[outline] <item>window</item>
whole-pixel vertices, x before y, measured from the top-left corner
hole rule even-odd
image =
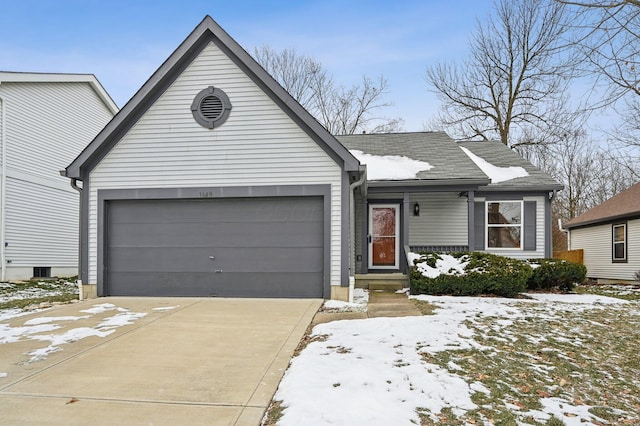
[[[33,270],[33,277],[36,278],[50,278],[51,276],[51,267],[34,267]]]
[[[612,262],[627,262],[626,243],[626,223],[622,224],[614,224],[612,227]]]
[[[509,201],[507,202],[487,202],[487,219],[486,248],[515,249],[521,249],[522,233],[522,201]]]

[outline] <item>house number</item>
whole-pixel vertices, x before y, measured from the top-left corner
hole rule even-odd
[[[210,198],[214,197],[214,196],[213,192],[199,192],[200,198]]]

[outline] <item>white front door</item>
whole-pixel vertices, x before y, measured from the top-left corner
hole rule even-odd
[[[371,269],[399,269],[399,236],[400,208],[399,204],[375,204],[369,206],[369,221],[368,228],[369,232],[368,243],[368,267]]]

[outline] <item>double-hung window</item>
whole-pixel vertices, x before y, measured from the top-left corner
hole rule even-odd
[[[510,249],[522,249],[522,231],[523,205],[522,201],[502,201],[498,202],[486,202],[487,217],[486,248]]]
[[[626,222],[621,224],[614,224],[612,227],[612,262],[627,262],[627,244],[626,246],[627,235]]]

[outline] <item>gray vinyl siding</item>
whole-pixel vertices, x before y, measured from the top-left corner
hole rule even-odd
[[[633,274],[640,270],[640,218],[627,221],[627,263],[612,263],[612,227],[611,223],[570,230],[570,250],[584,249],[584,263],[588,271],[587,276],[591,278],[629,280],[634,280]]]
[[[64,169],[111,119],[113,114],[88,82],[51,83],[47,82],[3,82],[0,86],[0,97],[4,100],[1,111],[4,115],[4,129],[0,129],[0,142],[5,145],[6,196],[4,210],[6,215],[5,230],[7,273],[12,279],[31,278],[33,266],[50,266],[54,272],[59,267],[76,273],[78,258],[78,216],[79,200],[78,193],[71,188],[68,179],[60,176],[59,171]]]
[[[341,197],[342,169],[318,145],[215,45],[211,42],[94,169],[90,176],[89,223],[89,281],[94,285],[97,281],[97,191],[101,189],[211,187],[272,185],[331,184],[331,285],[341,285],[341,222],[342,214]],[[211,85],[224,90],[231,100],[232,110],[228,120],[220,127],[213,130],[203,128],[195,122],[189,107],[198,92]]]
[[[434,193],[430,194],[411,194],[410,198],[409,227],[409,245],[415,246],[434,245],[461,245],[466,246],[468,242],[468,228],[467,197],[459,197],[457,193]],[[420,205],[420,216],[413,216],[413,207],[416,202]]]

